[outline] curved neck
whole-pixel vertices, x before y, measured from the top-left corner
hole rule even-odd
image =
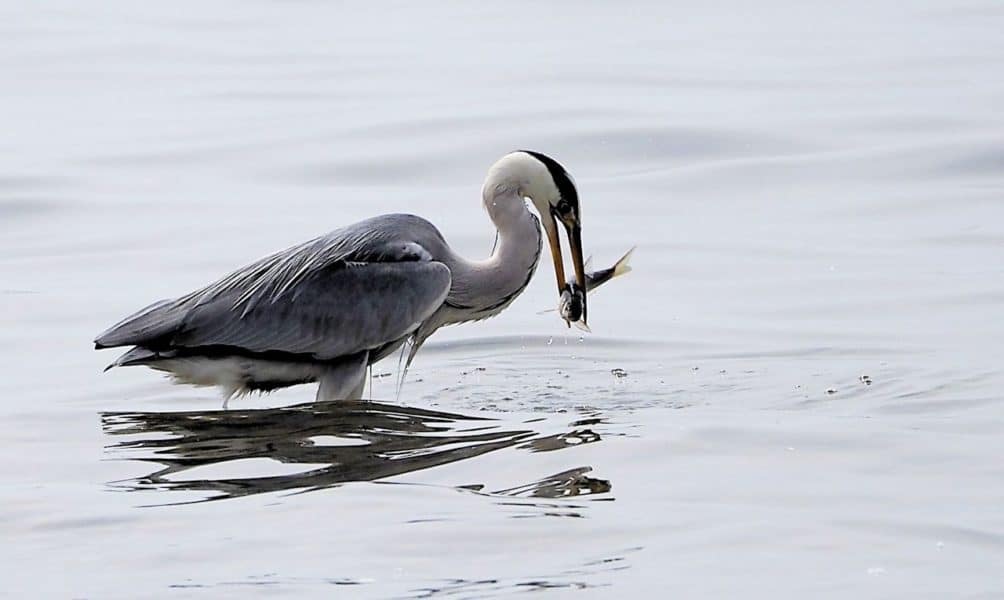
[[[498,240],[492,253],[485,263],[506,270],[517,270],[524,275],[536,264],[541,248],[541,238],[539,222],[528,209],[526,202],[517,191],[503,188],[484,198],[485,206],[490,218],[497,229]]]
[[[457,257],[454,266],[453,284],[449,297],[452,304],[490,313],[476,318],[483,318],[501,310],[525,288],[536,267],[542,247],[542,240],[538,219],[529,211],[525,201],[514,187],[504,186],[485,185],[483,199],[486,210],[497,229],[498,238],[492,253],[485,261],[470,261]]]

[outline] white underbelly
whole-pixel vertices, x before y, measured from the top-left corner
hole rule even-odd
[[[206,357],[193,356],[162,359],[149,363],[151,368],[169,373],[176,382],[201,386],[220,386],[227,396],[258,390],[267,390],[285,386],[316,381],[324,369],[322,365],[308,363],[275,361],[236,356],[222,357]]]

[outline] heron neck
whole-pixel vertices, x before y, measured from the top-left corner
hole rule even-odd
[[[511,273],[520,280],[521,285],[525,286],[527,278],[535,267],[539,258],[542,240],[539,222],[529,210],[525,201],[517,192],[504,192],[495,196],[488,211],[491,218],[497,229],[498,239],[491,255],[486,262],[500,275]]]
[[[514,190],[494,189],[489,197],[486,190],[485,207],[497,229],[498,238],[491,255],[484,261],[464,261],[462,272],[456,274],[450,296],[456,304],[491,313],[476,318],[483,318],[501,310],[526,287],[536,267],[541,252],[542,242],[539,220],[528,210],[525,200]]]

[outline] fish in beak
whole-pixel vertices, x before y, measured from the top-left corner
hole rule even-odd
[[[590,272],[590,260],[586,259],[585,266],[586,271],[585,276],[586,285],[583,291],[579,289],[574,276],[567,278],[565,290],[562,292],[558,310],[561,317],[568,323],[574,323],[578,328],[588,332],[591,331],[587,325],[581,321],[583,309],[583,302],[586,292],[591,292],[613,278],[631,272],[630,259],[635,248],[631,248],[611,267]]]
[[[576,287],[582,291],[582,308],[581,323],[588,329],[587,316],[587,283],[582,252],[581,235],[581,227],[577,221],[572,225],[566,225],[575,276]]]
[[[559,297],[569,294],[576,295],[581,295],[581,323],[587,327],[587,309],[586,298],[587,282],[582,251],[581,234],[581,227],[577,215],[571,212],[561,213],[554,209],[549,217],[544,219],[544,227],[548,237],[555,271],[556,281]],[[574,273],[574,282],[566,283],[563,256],[557,224],[560,220],[564,228],[569,242]],[[566,318],[566,324],[571,325],[572,320]]]

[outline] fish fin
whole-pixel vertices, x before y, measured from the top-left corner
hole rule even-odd
[[[585,261],[584,266],[584,270],[587,271],[591,270],[592,264],[592,256],[590,255]]]
[[[626,274],[632,271],[632,267],[630,266],[629,262],[636,247],[633,247],[629,250],[615,263],[612,277],[615,277]]]
[[[574,323],[578,329],[588,333],[592,333],[591,328],[583,321],[576,321]]]

